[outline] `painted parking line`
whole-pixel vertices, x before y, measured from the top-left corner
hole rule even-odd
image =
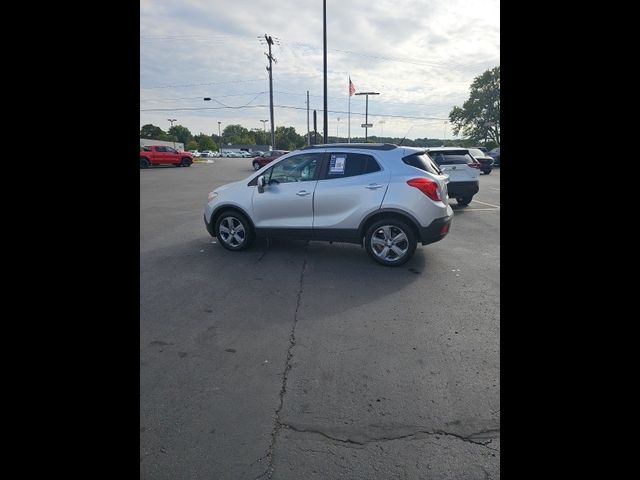
[[[466,208],[458,210],[461,212],[474,211],[497,211],[500,209],[498,208]],[[454,211],[459,211],[457,210],[456,210]]]
[[[478,203],[489,206],[497,208],[501,208],[500,207],[499,205],[495,205],[483,202],[476,200],[472,200],[472,202]]]

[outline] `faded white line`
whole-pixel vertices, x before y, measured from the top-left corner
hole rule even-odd
[[[491,188],[489,189],[496,191],[500,191],[500,188],[489,187]]]
[[[501,208],[500,207],[499,205],[495,205],[483,202],[476,200],[472,200],[472,202],[480,203],[481,204],[486,205],[497,208]]]
[[[466,209],[454,210],[454,212],[478,211],[497,211],[500,209],[498,208],[464,208]]]

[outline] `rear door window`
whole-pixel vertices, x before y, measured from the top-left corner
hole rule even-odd
[[[402,161],[406,164],[412,166],[432,174],[440,174],[441,172],[426,153],[418,153],[403,157]]]
[[[326,179],[341,178],[362,175],[382,170],[375,159],[370,155],[355,153],[337,153],[329,153],[322,177]]]

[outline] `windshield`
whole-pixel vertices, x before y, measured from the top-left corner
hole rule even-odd
[[[469,153],[470,152],[472,156],[477,157],[483,157],[485,153],[478,149],[469,149]]]

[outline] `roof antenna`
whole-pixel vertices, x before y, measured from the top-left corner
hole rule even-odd
[[[406,138],[406,137],[410,131],[413,127],[413,124],[406,133],[405,135],[398,146],[401,146],[404,141]]]

